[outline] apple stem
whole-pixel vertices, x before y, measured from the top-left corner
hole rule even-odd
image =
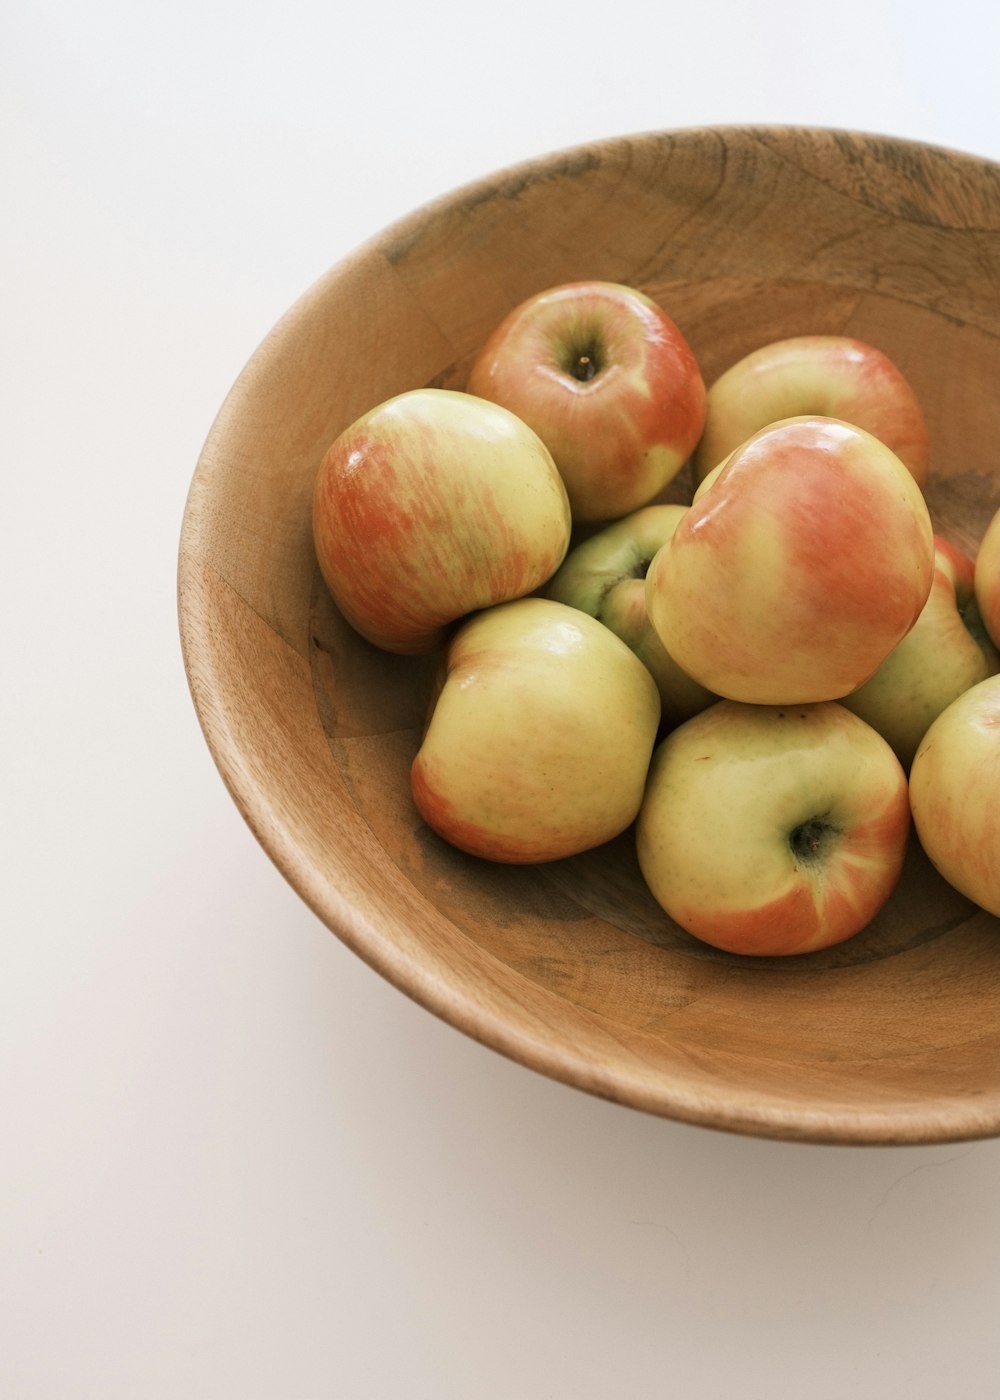
[[[572,375],[582,382],[588,382],[597,374],[597,366],[591,354],[581,352],[572,368]]]

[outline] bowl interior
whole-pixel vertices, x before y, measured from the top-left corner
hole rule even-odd
[[[252,358],[221,409],[196,470],[183,527],[179,568],[181,631],[191,689],[208,743],[235,800],[269,855],[328,926],[401,989],[484,1043],[565,1082],[668,1117],[767,1136],[850,1142],[928,1142],[1000,1132],[1000,921],[976,909],[938,877],[913,841],[900,887],[869,929],[836,949],[793,959],[749,959],[718,952],[689,938],[657,907],[639,875],[631,832],[588,854],[534,868],[496,867],[453,850],[422,826],[409,797],[408,768],[420,735],[436,659],[397,658],[371,648],[341,620],[317,574],[309,530],[312,481],[328,442],[362,411],[397,392],[427,384],[461,388],[475,349],[511,306],[540,288],[590,276],[629,283],[657,298],[689,338],[708,382],[748,350],[786,334],[847,333],[882,347],[901,367],[921,398],[933,438],[928,499],[937,530],[971,553],[1000,501],[1000,354],[997,332],[1000,200],[997,166],[959,154],[856,133],[760,128],[653,133],[561,152],[485,179],[412,214],[338,265],[296,303]],[[687,472],[668,488],[666,499],[690,499]]]

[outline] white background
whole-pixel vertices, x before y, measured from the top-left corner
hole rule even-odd
[[[393,219],[470,178],[565,145],[652,128],[747,122],[815,123],[914,137],[1000,159],[997,7],[974,3],[656,4],[651,0],[405,4],[21,0],[0,18],[0,357],[2,528],[0,1115],[0,1395],[9,1400],[785,1400],[995,1400],[1000,1393],[1000,1141],[906,1149],[797,1146],[736,1137],[642,1116],[541,1078],[472,1043],[384,984],[316,921],[261,854],[216,775],[187,694],[175,624],[175,558],[185,495],[204,436],[235,375],[281,312],[326,268]]]

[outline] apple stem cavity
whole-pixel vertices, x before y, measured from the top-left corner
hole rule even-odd
[[[818,860],[836,830],[831,824],[821,818],[813,818],[796,826],[789,834],[788,843],[796,862],[809,864]]]

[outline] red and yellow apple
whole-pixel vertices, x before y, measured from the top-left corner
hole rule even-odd
[[[649,620],[678,665],[708,690],[726,698],[761,704],[805,703],[839,699],[863,685],[915,623],[929,595],[934,571],[933,529],[921,490],[893,452],[866,431],[835,419],[800,417],[768,426],[732,452],[704,482],[669,542],[654,556],[645,581]]]
[[[984,629],[974,597],[974,562],[942,537],[935,537],[935,569],[930,595],[915,624],[863,686],[843,698],[843,704],[884,735],[907,770],[928,727],[949,704],[971,686],[1000,670],[1000,655]]]
[[[378,647],[404,654],[426,653],[441,645],[450,624],[472,611],[528,594],[547,581],[564,557],[570,542],[571,518],[565,489],[548,450],[532,430],[507,409],[462,392],[428,388],[402,393],[364,414],[338,436],[325,455],[316,479],[313,503],[313,530],[318,565],[336,603],[353,627]]]
[[[418,812],[436,833],[463,851],[499,862],[536,863],[571,855],[610,840],[628,826],[638,813],[660,716],[659,696],[650,674],[626,644],[589,615],[553,600],[533,597],[489,608],[463,623],[449,643],[442,681],[411,769],[411,789]]]
[[[680,926],[704,942],[734,953],[777,956],[810,952],[838,943],[860,932],[884,905],[900,877],[910,823],[906,776],[887,742],[871,728],[836,702],[773,708],[722,700],[672,731],[656,748],[636,829],[639,866],[655,899]]]
[[[991,519],[980,542],[975,559],[974,586],[977,603],[984,625],[995,646],[1000,647],[1000,510],[997,510]]]
[[[573,547],[545,589],[546,596],[579,609],[596,618],[622,639],[647,666],[660,692],[663,722],[671,727],[694,715],[718,698],[685,673],[672,658],[648,620],[645,597],[645,575],[654,556],[672,535],[689,508],[679,504],[648,505],[601,529]]]
[[[929,727],[917,751],[910,773],[909,790],[914,826],[927,856],[942,876],[970,900],[1000,917],[1000,675],[994,675],[971,687],[949,705]]]
[[[698,363],[683,334],[658,304],[638,290],[608,281],[571,282],[538,294],[515,307],[488,338],[473,362],[467,383],[470,392],[506,406],[531,426],[548,446],[567,487],[575,521],[594,522],[618,518],[649,502],[686,464],[703,430],[706,391]]]
[[[888,446],[922,487],[928,475],[929,437],[921,405],[912,387],[893,361],[877,348],[853,338],[839,335],[804,335],[766,344],[728,368],[708,390],[705,428],[694,458],[696,478],[701,480],[732,451],[759,429],[785,418],[816,415],[837,418],[863,428]]]

